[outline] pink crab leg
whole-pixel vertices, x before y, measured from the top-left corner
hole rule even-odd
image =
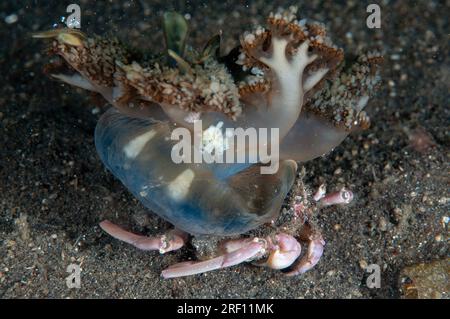
[[[186,262],[173,265],[162,271],[162,278],[170,278],[186,276],[198,274],[214,270],[236,265],[248,260],[264,252],[266,244],[265,242],[255,238],[251,243],[231,252],[209,260],[197,262]]]
[[[302,257],[300,261],[294,266],[292,270],[286,273],[287,276],[293,276],[297,275],[302,274],[311,269],[318,263],[323,253],[325,242],[321,234],[316,234],[311,236],[306,255]]]
[[[242,248],[250,244],[254,239],[252,238],[241,238],[239,239],[235,239],[227,240],[221,243],[220,247],[222,252],[227,254]]]
[[[339,204],[346,204],[350,203],[353,199],[354,196],[352,191],[349,190],[345,188],[340,189],[342,190],[329,194],[325,195],[320,201],[321,206],[329,206]]]
[[[175,229],[164,235],[159,236],[155,237],[149,237],[135,234],[131,232],[127,231],[115,224],[107,220],[104,220],[99,224],[102,229],[107,233],[113,237],[120,240],[130,244],[142,250],[157,250],[161,253],[164,253],[181,248],[185,243],[187,239],[187,234],[179,230]]]

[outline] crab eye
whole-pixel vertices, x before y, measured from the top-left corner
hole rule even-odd
[[[344,203],[348,203],[352,201],[353,197],[353,193],[345,188],[341,190],[341,196],[343,200]]]

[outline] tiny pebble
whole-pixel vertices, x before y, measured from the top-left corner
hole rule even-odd
[[[448,216],[444,216],[442,219],[442,223],[445,225],[448,224],[450,218]]]
[[[334,276],[336,272],[334,271],[336,270],[331,270],[327,272],[326,275],[332,277],[330,276]]]
[[[4,22],[5,20],[5,23],[9,24],[13,24],[17,22],[18,20],[18,16],[16,14],[12,14],[7,16],[6,15]]]
[[[380,217],[379,224],[380,230],[384,232],[385,231],[387,230],[387,222],[385,218],[384,217]]]
[[[363,260],[361,260],[360,259],[359,264],[362,269],[366,269],[368,265],[367,261]]]

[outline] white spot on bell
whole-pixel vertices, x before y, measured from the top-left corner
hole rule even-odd
[[[171,198],[177,201],[184,199],[188,193],[190,187],[195,175],[193,171],[191,169],[187,169],[184,171],[176,177],[173,181],[169,183],[168,188],[168,193]]]
[[[143,149],[148,142],[156,135],[156,131],[152,130],[136,137],[126,144],[123,150],[128,158],[133,159],[137,157]]]

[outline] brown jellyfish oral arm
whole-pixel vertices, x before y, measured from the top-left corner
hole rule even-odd
[[[69,29],[56,29],[54,30],[45,31],[33,34],[33,38],[44,39],[51,39],[52,43],[50,47],[51,52],[60,55],[77,73],[72,75],[62,74],[51,74],[51,76],[70,85],[96,92],[100,91],[99,85],[89,76],[82,70],[89,65],[83,64],[90,53],[86,45],[86,36],[80,31]]]
[[[82,32],[71,29],[57,29],[53,30],[45,31],[33,34],[33,38],[42,39],[52,39],[51,50],[65,59],[68,64],[78,72],[81,72],[76,69],[76,57],[74,53],[79,51],[76,49],[84,47],[85,36]],[[79,73],[72,74],[74,75],[60,74],[50,74],[52,77],[70,85],[91,91],[97,92],[98,90],[95,85]]]
[[[270,119],[271,126],[280,128],[280,138],[283,138],[295,123],[300,114],[302,107],[305,93],[321,80],[328,70],[324,69],[320,70],[312,75],[305,81],[306,87],[302,84],[303,80],[303,74],[306,67],[314,61],[318,56],[308,56],[308,41],[304,41],[298,48],[289,61],[286,55],[286,49],[289,42],[287,38],[275,37],[272,40],[272,55],[269,57],[259,57],[259,61],[263,63],[273,72],[274,82],[272,85],[272,98],[268,109],[269,115],[265,118]],[[252,37],[245,36],[243,41],[251,41]]]
[[[269,127],[280,127],[280,139],[286,135],[296,122],[302,110],[306,93],[311,90],[335,68],[341,53],[338,49],[325,47],[331,51],[316,49],[322,46],[317,37],[308,38],[305,26],[300,24],[295,18],[295,7],[289,11],[270,15],[268,22],[270,29],[266,30],[260,27],[252,33],[246,33],[241,39],[242,53],[236,63],[244,65],[244,69],[263,69],[265,83],[271,81],[270,91],[267,95],[268,108],[264,111],[270,113],[264,118],[271,119],[269,123],[260,123]],[[324,31],[318,27],[314,31],[319,34]],[[313,43],[313,55],[308,52]],[[334,58],[330,51],[336,53],[337,59]]]
[[[81,32],[73,29],[56,29],[33,34],[33,38],[44,39],[48,39],[52,41],[49,48],[50,53],[61,56],[72,70],[72,74],[59,73],[62,71],[54,72],[50,75],[54,78],[72,86],[98,93],[111,104],[120,110],[127,114],[136,115],[138,110],[133,110],[129,107],[128,102],[123,103],[125,92],[121,88],[121,83],[116,80],[115,76],[117,69],[116,63],[128,63],[128,54],[116,40],[97,37],[89,38]]]
[[[270,111],[280,116],[274,120],[274,125],[284,129],[282,130],[286,132],[280,132],[281,137],[285,135],[289,129],[293,126],[301,111],[305,90],[301,84],[305,67],[316,59],[316,56],[308,56],[308,41],[303,42],[292,57],[292,61],[288,61],[286,55],[286,48],[288,41],[282,38],[272,38],[273,54],[271,58],[260,57],[260,61],[267,65],[276,74],[277,82],[279,89],[279,94],[274,94]],[[322,77],[324,73],[320,72],[308,79],[314,78],[309,83],[310,88],[313,82],[318,82]]]
[[[148,251],[149,250],[158,250],[161,254],[178,249],[183,247],[188,238],[187,234],[177,229],[170,231],[164,235],[153,237],[149,237],[132,233],[107,220],[104,220],[99,224],[102,229],[111,236],[134,246],[139,249]]]

